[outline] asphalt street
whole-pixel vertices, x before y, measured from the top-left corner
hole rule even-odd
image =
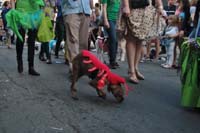
[[[195,110],[189,110],[180,106],[181,86],[180,79],[175,70],[170,70],[161,68],[159,63],[148,62],[140,64],[141,71],[145,76],[145,80],[136,85],[128,83],[133,89],[121,104],[117,103],[112,95],[108,93],[106,101],[98,97],[97,96],[95,90],[90,87],[87,83],[89,81],[87,77],[83,77],[77,84],[79,101],[74,101],[70,96],[70,83],[68,79],[68,66],[62,63],[62,58],[57,60],[52,55],[53,64],[49,65],[38,60],[38,55],[35,56],[35,68],[42,76],[36,77],[28,75],[27,48],[24,49],[24,71],[22,75],[17,72],[16,57],[15,49],[8,49],[5,47],[0,47],[0,133],[200,133],[200,112]],[[113,71],[126,78],[127,78],[127,62],[120,63],[120,68]]]

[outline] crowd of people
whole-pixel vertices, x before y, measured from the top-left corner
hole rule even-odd
[[[177,50],[181,51],[181,45],[186,38],[194,37],[195,30],[197,26],[199,11],[199,4],[200,0],[168,0],[167,6],[163,6],[162,0],[102,0],[98,3],[94,4],[93,0],[21,0],[13,0],[4,2],[4,8],[2,13],[2,17],[4,24],[4,28],[6,32],[8,48],[10,48],[11,42],[10,28],[17,35],[16,43],[16,47],[18,70],[19,74],[23,72],[23,66],[22,55],[26,31],[27,31],[28,40],[27,38],[28,49],[29,74],[38,76],[40,75],[34,68],[34,52],[35,42],[38,37],[38,33],[40,30],[40,23],[48,21],[44,18],[48,17],[51,22],[47,28],[50,32],[54,32],[52,36],[44,35],[38,40],[42,40],[41,49],[39,56],[39,60],[48,62],[46,64],[52,64],[51,53],[49,53],[49,43],[52,39],[56,39],[55,58],[59,58],[59,50],[61,41],[65,40],[65,63],[69,65],[69,72],[72,73],[72,60],[79,54],[81,50],[87,49],[90,50],[91,41],[95,42],[98,36],[108,36],[108,54],[109,62],[107,65],[112,69],[119,69],[120,65],[117,61],[117,55],[120,51],[123,56],[127,53],[128,71],[129,81],[136,84],[145,79],[144,75],[139,71],[139,63],[148,60],[159,61],[159,54],[166,54],[166,62],[160,66],[167,69],[176,68],[180,68],[180,65],[177,61],[178,55]],[[155,53],[153,53],[152,44],[155,44]],[[45,59],[44,53],[47,55]],[[89,32],[91,28],[93,30]]]

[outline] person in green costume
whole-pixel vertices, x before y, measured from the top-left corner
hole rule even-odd
[[[17,36],[16,44],[17,62],[18,68],[18,72],[21,73],[23,72],[23,60],[22,60],[24,41],[25,43],[25,37],[26,31],[28,31],[27,33],[28,37],[27,41],[28,47],[28,54],[29,74],[32,75],[37,76],[41,75],[39,73],[35,71],[34,66],[34,56],[35,40],[37,36],[37,30],[41,22],[42,15],[43,11],[41,9],[42,6],[44,6],[44,4],[43,0],[11,0],[11,5],[16,5],[15,9],[14,10],[14,6],[12,10],[11,10],[6,14],[7,26],[13,30],[13,31]]]
[[[101,0],[102,5],[103,13],[104,26],[108,34],[109,40],[108,51],[109,49],[109,66],[111,69],[115,69],[119,67],[119,65],[116,61],[118,46],[116,30],[116,23],[118,18],[118,14],[120,9],[120,0]]]
[[[54,37],[54,33],[53,29],[54,25],[55,9],[55,2],[57,1],[53,0],[44,0],[45,4],[45,6],[43,10],[44,10],[45,15],[43,19],[48,19],[49,21],[43,24],[45,24],[45,25],[41,24],[42,28],[41,26],[38,31],[38,35],[40,34],[40,35],[45,36],[46,36],[46,39],[39,40],[41,42],[41,47],[39,55],[39,59],[42,61],[46,61],[47,64],[52,64],[51,59],[51,54],[49,48],[49,41],[53,39]],[[49,32],[46,35],[44,32],[44,30]],[[48,26],[48,29],[44,29],[46,25],[47,26]],[[45,60],[44,54],[46,54],[46,58]],[[38,40],[39,38],[39,36],[38,36]]]
[[[195,27],[197,31],[195,37],[195,42],[190,42],[186,41],[182,44],[181,49],[181,75],[182,87],[181,104],[183,107],[196,108],[200,108],[200,65],[200,38],[198,34],[198,30],[200,33],[200,21],[199,17],[200,11],[200,0],[198,0],[195,16]]]

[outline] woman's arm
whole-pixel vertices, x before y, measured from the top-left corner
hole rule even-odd
[[[129,0],[122,0],[122,9],[123,7],[122,11],[123,9],[123,13],[125,16],[129,16],[130,13]]]
[[[163,9],[163,5],[162,0],[156,0],[156,2],[155,0],[156,4],[158,7],[159,8]]]
[[[124,7],[129,7],[129,0],[122,0],[122,3]]]
[[[158,11],[159,14],[164,15],[163,9],[163,5],[162,0],[155,0],[155,1]]]

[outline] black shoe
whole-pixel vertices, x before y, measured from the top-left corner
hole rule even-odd
[[[59,56],[55,54],[55,58],[58,59],[59,57]]]
[[[52,64],[51,60],[49,59],[47,59],[46,63],[48,64]]]
[[[114,64],[110,64],[107,66],[111,69],[117,69],[117,68]]]
[[[166,52],[165,51],[161,51],[159,54],[159,55],[166,54]]]
[[[21,59],[19,62],[18,60],[18,72],[21,73],[23,72],[23,63]]]
[[[45,60],[44,56],[39,55],[39,60],[42,61],[46,61],[46,58]]]
[[[121,66],[117,63],[119,62],[115,62],[114,64],[113,62],[114,66],[116,66],[118,68]]]
[[[40,74],[33,69],[35,68],[29,68],[29,74],[35,76],[40,76]]]
[[[18,66],[18,72],[21,73],[23,72],[23,66]]]
[[[172,65],[172,68],[176,69],[180,69],[180,66],[176,65]]]

